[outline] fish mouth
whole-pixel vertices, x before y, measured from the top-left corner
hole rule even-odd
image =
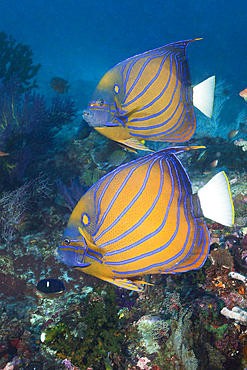
[[[63,247],[64,246],[59,246],[55,252],[55,255],[58,260],[59,261],[65,264],[69,267],[75,267],[76,265],[76,257],[74,252],[68,252],[66,253],[66,257],[65,259],[63,253],[60,248]],[[69,254],[69,259],[68,257]]]
[[[84,256],[79,257],[78,253],[77,253],[73,251],[66,251],[66,254],[64,259],[64,255],[60,248],[62,247],[63,249],[63,246],[61,246],[55,251],[55,255],[57,259],[61,262],[65,264],[69,267],[76,268],[76,267],[83,268],[87,267],[91,265],[91,263],[87,263],[83,262]]]

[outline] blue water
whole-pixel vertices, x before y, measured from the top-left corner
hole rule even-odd
[[[177,41],[194,38],[204,38],[189,45],[188,54],[192,86],[215,74],[216,81],[225,80],[227,88],[221,126],[216,124],[217,132],[213,132],[210,126],[206,127],[208,135],[228,138],[229,131],[235,128],[237,116],[247,105],[243,98],[239,97],[239,92],[247,87],[247,0],[192,0],[188,1],[142,0],[108,0],[104,1],[80,0],[0,0],[0,29],[20,43],[29,45],[34,54],[33,61],[42,65],[37,75],[38,93],[44,94],[45,103],[50,107],[52,98],[58,96],[66,102],[66,96],[54,92],[49,83],[53,77],[61,77],[69,82],[69,95],[75,103],[78,115],[74,121],[61,127],[61,132],[55,137],[59,124],[50,120],[55,129],[48,125],[48,131],[30,135],[14,135],[8,147],[0,141],[0,150],[10,155],[1,157],[0,201],[5,195],[4,191],[18,189],[20,185],[26,184],[16,203],[31,201],[26,208],[17,207],[15,212],[3,212],[5,202],[0,205],[0,254],[0,328],[0,369],[16,355],[3,345],[3,331],[6,338],[12,337],[11,317],[26,318],[21,325],[34,336],[33,342],[38,343],[46,321],[51,318],[53,327],[62,306],[67,312],[74,306],[69,321],[78,323],[80,338],[80,319],[73,320],[73,311],[76,316],[80,301],[72,301],[75,294],[82,300],[90,290],[86,291],[87,285],[92,286],[97,283],[84,273],[81,279],[78,272],[59,262],[54,255],[55,250],[60,244],[72,206],[59,204],[57,180],[67,193],[73,190],[81,196],[80,191],[86,189],[110,168],[103,166],[118,147],[114,142],[110,143],[102,136],[98,143],[90,139],[72,141],[82,120],[82,112],[102,76],[117,63],[131,56]],[[211,340],[208,352],[216,361],[219,353],[225,356],[226,369],[239,369],[234,350],[242,347],[238,343],[238,335],[234,325],[229,325],[229,351],[217,350],[215,344],[218,339],[215,328],[225,323],[221,314],[219,301],[221,289],[209,283],[212,291],[204,294],[189,275],[186,281],[168,279],[166,287],[161,280],[157,281],[160,291],[155,286],[150,289],[151,299],[145,303],[143,297],[138,301],[132,293],[122,293],[121,298],[124,307],[137,306],[132,318],[135,323],[143,316],[155,313],[154,322],[163,316],[164,332],[164,344],[170,334],[171,317],[179,323],[187,316],[186,330],[182,333],[182,329],[176,333],[184,336],[181,341],[185,349],[192,347],[188,339],[193,328],[186,310],[192,307],[198,319],[198,330],[204,330],[204,334],[193,335],[206,343]],[[240,170],[247,167],[246,153],[229,141],[220,142],[216,140],[206,143],[208,152],[200,163],[195,155],[190,163],[195,176],[200,175],[196,182],[197,187],[208,181],[202,174],[211,176],[220,168],[226,170]],[[66,292],[54,301],[54,306],[44,306],[41,299],[37,305],[35,287],[39,279],[62,278],[66,284]],[[242,192],[241,184],[237,172],[229,178],[233,185],[239,181],[239,189],[234,192],[240,196],[237,210],[239,219],[243,211],[246,227],[246,196]],[[145,356],[142,348],[138,354],[139,342],[134,349],[131,343],[126,364],[136,365],[139,354]],[[242,258],[242,268],[246,276],[246,254],[240,255],[236,248],[235,264],[238,270]],[[239,286],[234,284],[230,288],[234,298],[237,294],[244,310],[247,305],[246,294],[244,298],[234,290]],[[199,359],[201,342],[196,339],[193,349]],[[32,358],[17,352],[24,365]],[[167,361],[169,369],[174,357],[172,350]],[[245,128],[237,137],[246,139],[247,128]],[[234,237],[240,243],[240,237],[241,225]],[[134,153],[127,153],[126,162],[134,158]],[[32,190],[37,187],[42,190],[42,185],[48,194]],[[23,171],[20,176],[14,175],[19,166]],[[219,163],[216,169],[210,165],[217,159]],[[9,208],[15,210],[10,196]],[[213,281],[218,282],[218,276],[212,274]],[[204,316],[209,330],[203,326]],[[5,223],[9,228],[4,237]],[[179,298],[182,291],[183,309]],[[241,180],[246,181],[246,170]],[[170,311],[165,312],[167,301]],[[226,249],[230,241],[229,237],[226,241]],[[194,359],[193,350],[189,360]],[[12,219],[17,223],[16,231]],[[235,367],[229,365],[233,359]],[[37,359],[39,351],[38,345],[36,351]],[[211,344],[215,351],[212,356]],[[180,365],[177,358],[176,369]],[[32,316],[32,325],[28,322]],[[174,294],[170,293],[174,287]]]
[[[34,53],[34,61],[43,64],[38,77],[44,93],[49,90],[49,80],[55,76],[63,77],[72,83],[72,95],[77,92],[83,95],[81,99],[77,97],[79,108],[83,107],[97,83],[104,73],[115,64],[128,57],[171,42],[190,38],[203,37],[202,41],[190,45],[188,51],[192,80],[194,84],[213,74],[219,79],[226,79],[232,86],[232,94],[237,97],[239,92],[247,86],[246,67],[246,51],[245,42],[247,38],[246,22],[247,6],[246,1],[233,2],[220,0],[188,1],[177,0],[172,2],[144,0],[126,1],[104,1],[54,0],[50,1],[40,0],[33,1],[29,0],[16,1],[12,0],[1,0],[0,22],[1,29],[21,43],[29,44]],[[244,102],[239,98],[240,109]]]

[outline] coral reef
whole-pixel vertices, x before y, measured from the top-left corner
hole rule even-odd
[[[124,335],[119,328],[119,322],[117,314],[117,310],[115,302],[116,298],[113,287],[107,286],[103,294],[100,288],[96,289],[86,297],[85,305],[87,308],[85,318],[76,317],[77,325],[81,322],[85,322],[83,336],[78,336],[78,330],[74,336],[68,324],[59,323],[54,327],[46,329],[45,343],[53,349],[57,351],[58,358],[70,358],[72,363],[77,366],[82,370],[86,369],[93,364],[95,369],[102,369],[103,364],[108,352],[120,355],[122,354],[121,345],[124,340]],[[119,369],[123,368],[120,365]]]
[[[208,259],[202,269],[181,274],[148,276],[146,281],[154,285],[147,286],[140,292],[132,292],[109,285],[58,262],[55,255],[71,211],[88,187],[122,161],[129,161],[141,155],[118,150],[118,145],[92,131],[80,140],[67,132],[72,129],[76,108],[70,98],[56,95],[49,109],[44,98],[29,91],[22,92],[22,83],[17,76],[12,76],[0,86],[0,150],[10,155],[0,157],[1,178],[0,183],[0,287],[0,368],[22,370],[35,367],[41,370],[87,369],[172,370],[198,369],[203,370],[242,370],[246,368],[246,337],[247,321],[236,321],[221,314],[222,310],[234,313],[236,305],[245,314],[247,310],[247,293],[245,276],[247,276],[247,175],[242,169],[247,165],[247,160],[242,149],[229,139],[206,137],[191,140],[191,145],[207,145],[205,153],[185,153],[182,157],[190,176],[195,192],[219,170],[224,169],[227,173],[232,191],[236,215],[235,225],[231,228],[206,220],[211,237],[211,245]],[[48,278],[61,279],[66,289],[63,293],[50,295],[39,292],[36,287],[39,280]],[[209,165],[217,158],[218,166],[214,168]],[[158,149],[162,144],[152,143],[152,149]]]

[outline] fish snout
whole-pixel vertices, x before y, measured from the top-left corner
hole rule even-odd
[[[63,262],[63,256],[60,250],[60,247],[58,247],[55,251],[54,253],[56,258],[60,261]]]
[[[55,255],[57,259],[65,264],[69,267],[75,268],[76,267],[84,268],[92,264],[90,263],[85,263],[83,262],[86,250],[86,248],[80,248],[83,253],[78,253],[78,251],[76,249],[75,251],[69,250],[65,250],[63,245],[62,245],[55,251]]]
[[[75,267],[77,262],[77,255],[75,252],[71,251],[67,251],[63,249],[65,247],[61,245],[61,247],[60,245],[56,251],[55,250],[55,255],[57,259],[65,264],[70,267]]]
[[[92,111],[89,109],[85,109],[83,112],[83,118],[90,126],[94,126],[93,123],[93,119],[94,115]]]

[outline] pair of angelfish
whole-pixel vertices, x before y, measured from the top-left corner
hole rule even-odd
[[[201,268],[207,259],[210,243],[210,236],[203,216],[225,225],[232,225],[234,221],[234,210],[228,181],[224,172],[220,172],[195,194],[192,194],[192,186],[186,171],[177,157],[177,153],[203,147],[172,147],[152,153],[117,168],[103,177],[84,194],[72,213],[57,252],[58,259],[70,267],[76,268],[120,287],[137,291],[141,289],[139,285],[147,283],[139,278],[146,274],[173,273],[183,272]],[[193,136],[196,128],[195,106],[210,118],[213,106],[215,78],[211,77],[197,86],[191,87],[190,76],[186,53],[187,45],[194,40],[188,40],[170,44],[132,57],[116,65],[103,76],[84,114],[84,119],[100,133],[130,150],[149,150],[144,144],[145,140],[179,142],[185,142]]]

